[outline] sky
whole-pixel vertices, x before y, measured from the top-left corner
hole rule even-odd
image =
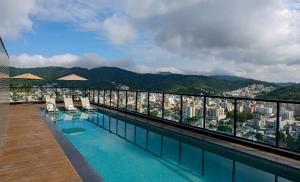
[[[274,82],[300,82],[300,0],[183,0],[52,0],[0,0],[0,15],[1,19],[0,34],[10,55],[10,65],[23,68],[32,67],[55,66],[92,68],[102,66],[114,66],[141,73],[155,73],[165,71],[182,74],[217,75],[233,75]]]

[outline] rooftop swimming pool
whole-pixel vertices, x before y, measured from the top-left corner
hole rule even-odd
[[[63,111],[59,111],[56,116],[56,126],[76,148],[103,180],[109,182],[148,182],[182,182],[186,181],[213,182],[252,182],[256,181],[271,182],[295,181],[300,180],[300,171],[290,167],[219,146],[205,141],[198,140],[160,128],[153,126],[105,111],[100,111],[92,113],[79,112],[75,113],[68,113]]]

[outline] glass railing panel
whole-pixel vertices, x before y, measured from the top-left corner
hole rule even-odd
[[[232,114],[233,112],[234,114],[234,101],[233,99],[213,98],[207,98],[206,103],[206,117],[205,124],[206,129],[214,131],[216,131],[232,135],[234,132],[234,118]]]
[[[89,101],[92,102],[93,100],[93,90],[91,89],[89,89],[88,92]]]
[[[83,97],[87,97],[88,99],[89,95],[88,90],[87,88],[84,88],[82,89],[83,93]]]
[[[116,91],[111,91],[111,106],[113,107],[117,107],[118,101],[118,92]]]
[[[110,90],[105,90],[105,99],[104,97],[105,101],[104,104],[108,106],[110,106]]]
[[[24,87],[19,88],[17,87],[13,87],[15,88],[10,88],[10,92],[9,94],[10,98],[10,102],[26,102],[26,89],[28,88],[22,88]]]
[[[244,139],[276,146],[276,138],[278,135],[279,147],[300,152],[300,103],[285,101],[267,101],[238,98],[227,98],[211,96],[199,96],[171,94],[153,93],[131,91],[127,91],[127,98],[126,91],[108,90],[102,90],[90,89],[91,101],[109,106],[125,109],[127,104],[127,110],[131,111],[135,111],[155,117],[161,118],[172,121],[178,122],[182,121],[183,124],[204,129],[204,112],[205,114],[205,129],[232,135],[236,132],[237,137]],[[69,97],[73,94],[75,101],[79,100],[80,96],[85,96],[89,89],[80,89],[60,88],[40,87],[26,88],[23,87],[19,88],[10,88],[10,102],[37,102],[44,101],[46,96],[56,97],[56,101],[63,101],[63,97]],[[279,102],[280,107],[276,108]],[[204,107],[204,102],[207,105]],[[233,122],[236,118],[236,123]]]
[[[148,93],[146,92],[138,92],[138,94],[137,99],[138,97],[137,106],[137,112],[144,114],[147,114],[148,112]]]
[[[135,111],[136,105],[136,92],[127,91],[127,110],[131,111]]]
[[[104,104],[104,90],[99,90],[99,104]]]
[[[118,107],[121,109],[126,109],[126,91],[119,91]]]
[[[171,120],[177,122],[181,121],[180,120],[180,106],[181,100],[180,102],[181,96],[179,95],[169,94],[165,94],[164,97],[164,111],[163,113],[164,119]]]
[[[203,128],[203,124],[204,116],[203,118],[204,104],[204,98],[199,96],[186,96],[184,95],[182,99],[183,99],[182,104],[182,122],[185,124],[201,128]]]
[[[274,145],[276,144],[276,140],[277,104],[276,102],[266,102],[246,100],[237,100],[237,106],[236,111],[237,109],[236,124],[237,128],[236,131],[236,135],[243,138],[254,141],[257,141]]]
[[[280,103],[279,121],[279,146],[285,148],[293,150],[300,152],[300,104],[284,103]]]
[[[27,94],[27,101],[30,102],[38,102],[42,101],[42,91],[40,87],[32,87],[34,88],[29,88]]]
[[[96,88],[93,93],[94,97],[93,95],[93,102],[98,103],[99,96],[99,92]]]
[[[72,91],[73,97],[75,102],[76,101],[80,101],[80,97],[84,97],[84,90],[81,88],[73,88]]]
[[[30,87],[24,88],[19,88],[15,87],[10,89],[10,95],[9,93],[10,98],[10,102],[38,102],[42,101],[42,91],[40,87],[35,88],[37,87],[29,88]]]
[[[45,101],[47,96],[51,98],[56,98],[56,88],[52,88],[48,87],[50,88],[42,88],[42,100]]]
[[[64,99],[64,97],[70,97],[71,96],[71,92],[70,88],[57,88],[57,101],[63,101]]]
[[[162,94],[160,93],[150,93],[149,98],[149,104],[150,116],[159,117],[161,118],[162,116]]]

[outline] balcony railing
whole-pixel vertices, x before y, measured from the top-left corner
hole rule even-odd
[[[272,100],[255,99],[215,96],[202,95],[180,94],[141,91],[121,90],[96,89],[76,88],[55,88],[35,87],[33,88],[11,88],[10,97],[10,102],[44,102],[46,94],[55,97],[57,101],[63,101],[63,97],[72,95],[75,101],[79,101],[79,96],[88,96],[90,101],[95,104],[148,117],[171,123],[217,134],[223,136],[228,136],[240,140],[280,149],[290,150],[299,154],[300,150],[300,102]]]

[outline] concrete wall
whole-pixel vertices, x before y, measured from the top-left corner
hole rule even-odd
[[[5,129],[6,125],[7,117],[9,106],[9,81],[8,77],[9,73],[9,66],[8,55],[6,51],[3,43],[0,36],[0,152],[2,147],[3,141],[3,136]]]

